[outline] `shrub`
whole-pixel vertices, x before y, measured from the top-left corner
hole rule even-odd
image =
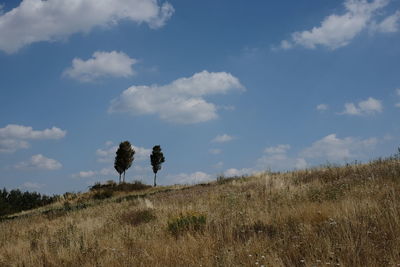
[[[170,220],[168,224],[167,228],[170,233],[177,238],[178,237],[184,233],[189,232],[203,232],[204,229],[206,224],[206,215],[195,213],[189,213],[185,215],[182,214],[179,216]]]
[[[131,225],[136,226],[142,224],[147,223],[151,221],[156,219],[156,217],[153,210],[151,209],[143,209],[141,210],[133,211],[126,213],[122,215],[122,220],[127,223]]]
[[[104,185],[98,182],[89,188],[89,190],[94,192],[102,190],[112,191],[110,192],[122,191],[126,192],[143,190],[152,187],[143,183],[139,181],[135,181],[132,183],[126,183],[116,184],[114,181],[110,180],[111,181],[107,181]]]
[[[113,196],[113,191],[109,190],[104,190],[100,191],[97,191],[93,196],[94,199],[100,199],[98,200],[105,199],[109,198]]]

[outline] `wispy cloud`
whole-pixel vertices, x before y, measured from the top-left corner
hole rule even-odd
[[[380,22],[376,23],[374,19],[378,16],[378,11],[387,6],[390,1],[388,0],[374,0],[370,2],[365,0],[346,0],[344,3],[345,13],[340,15],[332,14],[323,19],[319,26],[315,26],[310,30],[295,32],[291,34],[291,38],[287,40],[283,40],[280,45],[280,48],[286,50],[290,49],[296,46],[302,46],[309,49],[314,49],[318,46],[323,46],[333,50],[342,47],[346,46],[358,35],[364,30],[369,28],[382,32],[393,32],[398,31],[398,27],[399,13],[397,12],[393,15],[386,17]]]
[[[399,26],[400,16],[400,11],[396,11],[394,14],[387,17],[382,21],[380,23],[376,23],[374,22],[371,27],[371,30],[374,31],[385,33],[393,33],[399,31],[400,25]]]
[[[72,175],[73,178],[90,178],[98,176],[105,176],[116,175],[116,171],[114,169],[108,168],[104,168],[98,171],[89,170],[87,171],[81,171]]]
[[[32,182],[26,182],[21,185],[21,188],[29,190],[38,190],[44,187],[46,185],[44,184],[40,184]]]
[[[235,139],[234,138],[234,137],[227,134],[223,134],[221,135],[217,135],[212,141],[212,142],[217,143],[224,143],[229,142]]]
[[[395,90],[396,94],[396,95],[400,97],[400,88],[399,88]],[[395,104],[395,106],[400,108],[400,102],[399,102]]]
[[[206,182],[208,182],[216,178],[213,176],[204,172],[198,171],[199,172],[189,173],[182,173],[174,175],[167,175],[166,179],[171,183],[174,184],[196,184]]]
[[[316,106],[316,110],[321,111],[325,111],[329,109],[329,106],[326,104],[320,104]]]
[[[220,149],[209,149],[209,153],[215,155],[217,155],[222,153],[222,150]]]

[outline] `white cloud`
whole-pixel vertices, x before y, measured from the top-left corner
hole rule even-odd
[[[388,4],[390,0],[374,0],[370,2],[366,0],[346,0],[344,4],[346,12],[342,15],[332,14],[325,18],[318,27],[314,27],[308,31],[295,32],[291,35],[291,39],[282,41],[281,46],[282,49],[289,49],[296,45],[299,45],[309,49],[315,49],[318,45],[327,47],[331,49],[336,49],[347,45],[360,33],[371,25],[373,19],[377,12]],[[388,18],[383,21],[384,24],[383,29],[389,29],[392,20]],[[385,20],[389,20],[386,23]]]
[[[398,97],[399,95],[400,97],[400,88],[396,89],[395,91]],[[400,102],[398,103],[396,103],[395,106],[400,108]]]
[[[122,52],[113,51],[109,52],[97,51],[93,53],[92,58],[85,61],[79,58],[74,58],[72,62],[72,67],[71,67],[64,71],[63,75],[84,82],[89,82],[101,77],[127,77],[131,76],[135,74],[132,68],[133,64],[137,63],[137,60],[129,57],[129,56]]]
[[[110,163],[114,161],[116,155],[116,151],[117,151],[119,146],[117,145],[114,146],[112,142],[111,141],[107,141],[104,148],[96,150],[96,154],[98,157],[97,161],[99,162],[106,163]],[[135,152],[134,157],[134,161],[140,161],[149,160],[152,150],[132,145],[133,148]]]
[[[16,151],[20,149],[26,149],[30,147],[29,143],[25,141],[10,139],[0,139],[0,153],[11,153]]]
[[[351,103],[346,103],[345,106],[345,110],[341,113],[339,114],[356,115],[371,115],[373,114],[382,112],[383,108],[381,101],[370,97],[367,100],[361,101],[357,104]]]
[[[41,131],[35,130],[34,131],[32,127],[19,125],[10,124],[5,127],[0,129],[0,152],[9,153],[15,152],[20,149],[26,149],[30,146],[27,140],[37,140],[56,139],[60,139],[66,136],[66,131],[58,128],[54,127],[47,129]]]
[[[72,175],[72,177],[77,178],[91,178],[97,176],[108,176],[115,175],[117,174],[115,170],[110,168],[104,168],[98,171],[89,170],[87,171],[81,171]]]
[[[175,175],[167,175],[166,179],[171,183],[174,184],[195,184],[207,182],[214,180],[212,176],[206,173],[202,172],[196,172],[189,174],[183,173]]]
[[[275,171],[286,170],[294,168],[299,169],[304,168],[308,165],[304,158],[293,158],[288,156],[287,153],[291,147],[289,144],[281,144],[276,146],[271,147],[267,147],[264,151],[265,155],[264,155],[257,160],[257,169],[264,169],[262,170],[269,169]]]
[[[36,170],[56,170],[61,168],[63,165],[59,162],[53,159],[49,158],[46,157],[41,154],[36,154],[38,155],[34,155],[27,161],[18,163],[15,166],[16,169],[31,170],[31,169]]]
[[[393,33],[398,31],[400,26],[399,27],[400,15],[400,11],[396,11],[393,15],[389,16],[383,20],[379,23],[373,23],[371,27],[371,29],[372,31],[376,31],[384,33]]]
[[[359,139],[351,137],[348,137],[341,139],[336,136],[336,134],[331,134],[315,142],[309,147],[302,151],[301,155],[306,158],[313,158],[331,160],[335,161],[342,160],[347,160],[355,158],[364,156],[366,152],[374,148],[378,141],[376,138],[363,139]]]
[[[308,165],[307,161],[303,158],[297,158],[295,164],[295,168],[298,169],[305,169]]]
[[[267,147],[264,151],[265,153],[270,154],[285,154],[291,147],[290,145],[286,144],[282,144],[272,147]]]
[[[245,176],[250,175],[256,173],[256,171],[254,169],[250,168],[241,168],[243,169],[229,168],[231,169],[227,169],[224,173],[224,176],[228,177],[241,176]]]
[[[284,49],[285,50],[291,49],[293,46],[294,45],[290,42],[286,40],[282,40],[284,41],[281,41],[280,48]]]
[[[224,72],[211,73],[207,71],[203,71],[194,75],[191,77],[178,79],[169,84],[162,86],[155,85],[149,86],[132,86],[126,90],[117,98],[112,101],[108,112],[127,112],[133,115],[158,115],[160,119],[170,122],[186,124],[204,122],[218,118],[217,111],[217,107],[212,103],[207,102],[203,97],[207,95],[225,94],[236,89],[245,90],[237,78],[228,73]]]
[[[319,111],[325,111],[329,109],[329,106],[326,104],[320,104],[316,106],[316,109]]]
[[[26,182],[22,184],[21,187],[29,190],[38,190],[44,187],[45,186],[44,184],[40,184],[31,182]]]
[[[224,135],[218,135],[211,141],[214,142],[219,143],[223,143],[231,141],[235,138],[231,136],[226,134],[222,134]]]
[[[47,129],[40,131],[33,130],[33,128],[28,126],[16,125],[10,124],[3,128],[0,128],[0,138],[9,139],[7,138],[14,139],[58,139],[62,138],[66,135],[66,131],[64,131],[56,127],[52,127],[51,129]]]
[[[146,23],[152,28],[158,28],[163,26],[172,15],[174,11],[172,5],[166,2],[160,6],[157,0],[76,0],[72,1],[58,0],[23,0],[19,6],[0,16],[0,49],[8,53],[13,53],[25,46],[36,42],[45,41],[56,41],[64,39],[70,35],[76,33],[89,33],[95,26],[106,27],[110,27],[117,24],[122,20],[129,20],[138,23]]]
[[[72,175],[72,177],[77,178],[90,178],[96,175],[96,173],[97,172],[89,170],[91,171],[81,171],[77,173]]]
[[[217,155],[223,152],[222,151],[221,149],[210,149],[209,152],[210,154]]]

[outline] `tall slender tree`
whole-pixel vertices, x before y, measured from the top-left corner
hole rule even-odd
[[[116,151],[116,155],[114,163],[114,167],[119,174],[120,178],[119,182],[121,183],[121,175],[123,172],[123,182],[125,182],[125,176],[126,170],[130,168],[134,159],[134,156],[135,152],[131,145],[129,141],[125,141],[120,143],[118,150]]]
[[[152,155],[151,153],[150,157],[151,163],[154,174],[154,186],[156,186],[156,176],[158,171],[161,170],[161,164],[165,162],[165,158],[161,150],[160,144],[153,147]]]

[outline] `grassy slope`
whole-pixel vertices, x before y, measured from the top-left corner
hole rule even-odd
[[[115,197],[104,201],[93,201],[88,194],[65,204],[61,203],[22,214],[12,220],[0,222],[0,266],[200,266],[329,266],[377,266],[398,266],[400,262],[400,163],[396,158],[363,165],[355,165],[344,167],[332,167],[281,174],[265,174],[253,177],[190,187],[162,187]],[[183,230],[179,236],[173,236],[167,229],[168,222],[182,214],[206,214],[207,222],[203,231]],[[144,215],[136,211],[149,211],[152,216]]]

